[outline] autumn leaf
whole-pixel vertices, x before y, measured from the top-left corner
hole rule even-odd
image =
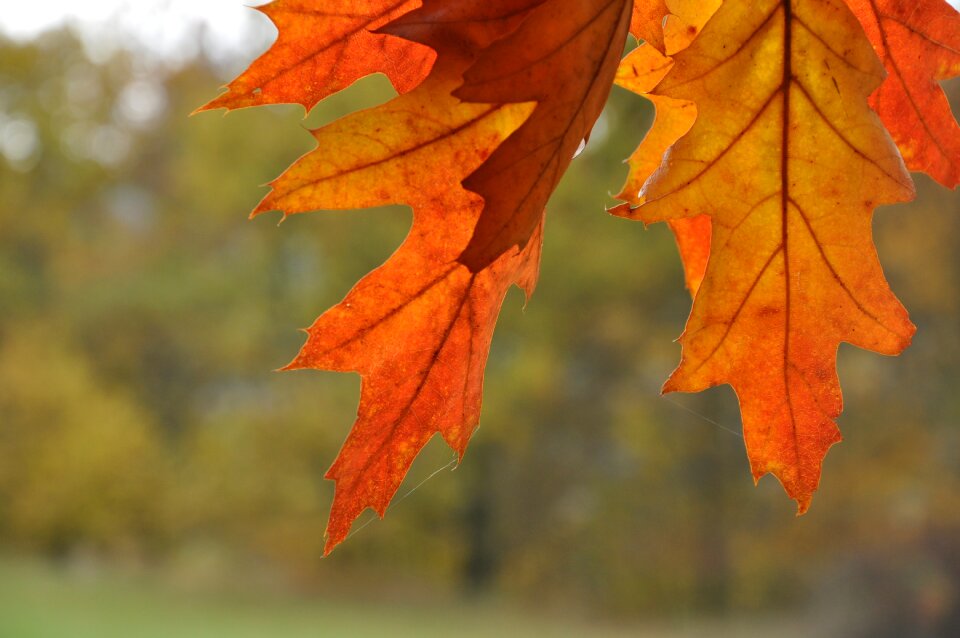
[[[539,229],[523,251],[513,250],[475,273],[455,261],[469,239],[484,202],[459,183],[529,116],[533,104],[475,104],[462,102],[451,95],[474,52],[517,23],[519,2],[462,5],[459,25],[434,2],[392,28],[414,35],[424,24],[443,20],[444,27],[427,30],[422,36],[442,51],[433,72],[420,87],[379,107],[353,114],[315,131],[317,149],[302,158],[271,184],[273,189],[255,209],[254,214],[277,209],[287,215],[322,208],[357,208],[405,202],[414,208],[414,224],[405,242],[385,264],[362,279],[342,302],[322,315],[309,329],[307,342],[287,369],[315,368],[359,372],[363,378],[358,419],[327,476],[337,483],[327,534],[327,553],[346,537],[353,522],[368,506],[382,516],[418,452],[436,432],[462,457],[479,417],[483,371],[500,305],[509,286],[515,282],[531,295],[536,279],[539,261]]]
[[[774,473],[803,513],[818,485],[823,457],[840,436],[834,420],[842,406],[834,359],[841,341],[891,355],[905,348],[915,330],[885,281],[870,235],[874,207],[912,198],[913,186],[896,146],[867,102],[869,95],[914,166],[955,180],[954,123],[935,81],[956,73],[954,13],[930,0],[914,16],[883,0],[846,0],[682,0],[432,0],[340,2],[277,0],[265,9],[280,31],[277,43],[206,108],[230,108],[277,101],[301,102],[306,108],[367,73],[386,72],[401,96],[313,131],[318,146],[277,179],[253,214],[409,204],[415,213],[411,232],[395,254],[310,327],[306,344],[287,369],[316,368],[359,372],[363,380],[358,418],[327,476],[337,482],[325,551],[344,540],[357,516],[369,506],[382,516],[418,452],[438,432],[461,458],[479,419],[483,372],[500,305],[510,284],[531,293],[536,282],[545,205],[573,158],[588,139],[614,81],[654,102],[656,123],[629,160],[630,171],[615,213],[649,222],[668,221],[677,238],[694,304],[682,339],[682,360],[663,390],[695,391],[728,382],[740,397],[746,445],[754,476]],[[887,87],[869,35],[915,109],[912,122]],[[628,30],[645,42],[620,62]],[[857,9],[867,33],[844,2]]]
[[[666,150],[689,130],[696,118],[696,105],[688,100],[678,100],[651,93],[674,66],[670,56],[688,47],[719,6],[719,0],[674,0],[674,8],[679,14],[671,14],[667,17],[664,28],[664,46],[658,49],[646,43],[631,51],[619,64],[615,77],[616,84],[650,100],[656,108],[656,119],[641,144],[627,161],[630,169],[625,184],[616,198],[634,205],[640,204],[640,189],[658,167]],[[667,55],[661,52],[666,47]]]
[[[271,19],[279,31],[277,42],[242,74],[227,85],[228,91],[197,110],[224,108],[233,109],[273,103],[300,103],[309,111],[320,100],[345,88],[360,78],[376,72],[384,72],[400,94],[411,90],[425,78],[435,57],[431,48],[390,35],[373,33],[379,27],[419,6],[418,0],[275,0],[266,6],[256,8]]]
[[[833,420],[841,411],[841,395],[835,368],[836,347],[843,341],[882,353],[896,354],[909,344],[914,328],[885,281],[871,238],[872,210],[879,204],[910,200],[913,186],[896,149],[865,100],[883,78],[882,68],[854,18],[841,0],[727,0],[689,48],[674,57],[675,68],[660,84],[656,94],[697,103],[698,117],[690,132],[673,146],[663,165],[644,188],[639,215],[646,223],[708,213],[713,223],[709,265],[682,338],[682,362],[664,386],[665,391],[697,391],[726,382],[733,386],[740,400],[747,451],[755,479],[769,472],[777,476],[803,513],[817,488],[823,456],[841,436]]]
[[[641,143],[628,160],[629,170],[627,180],[617,198],[627,203],[609,210],[615,215],[633,217],[633,206],[639,206],[643,201],[640,195],[641,188],[660,165],[664,152],[691,129],[696,117],[696,108],[693,102],[675,99],[650,93],[672,67],[672,60],[645,43],[633,51],[622,61],[617,73],[616,84],[644,96],[655,105],[656,119]],[[696,217],[668,220],[680,250],[687,288],[694,297],[705,274],[710,245],[710,221],[708,216],[702,215]]]
[[[525,246],[541,222],[546,203],[580,146],[587,138],[606,101],[626,39],[632,4],[626,0],[549,0],[533,10],[515,32],[487,47],[464,75],[464,83],[454,94],[465,101],[490,103],[536,101],[537,105],[531,117],[473,173],[463,182],[466,188],[483,196],[485,205],[470,242],[459,259],[474,272],[480,271],[514,246]]]
[[[645,43],[629,53],[618,66],[615,83],[650,100],[656,108],[656,119],[644,139],[628,160],[629,170],[625,185],[616,197],[627,204],[611,209],[611,213],[628,217],[632,217],[632,208],[644,202],[639,192],[643,185],[660,165],[663,154],[678,140],[690,130],[696,118],[696,104],[687,100],[680,100],[651,93],[673,67],[672,59]],[[711,226],[709,216],[700,216],[669,220],[668,224],[674,234],[681,255],[686,284],[691,296],[695,296],[705,273],[710,247]],[[688,47],[721,3],[716,0],[673,0],[664,27],[664,49],[672,55]]]
[[[666,0],[640,0],[633,3],[629,30],[631,34],[660,51],[664,50],[663,20],[669,12]]]
[[[656,108],[656,119],[641,143],[627,161],[629,168],[627,180],[617,198],[623,201],[636,205],[641,202],[640,191],[644,184],[659,166],[664,153],[691,128],[696,118],[696,108],[693,102],[686,100],[678,100],[651,93],[673,66],[673,61],[648,44],[643,44],[629,53],[620,64],[615,77],[616,84],[650,100]]]
[[[870,98],[870,104],[878,113],[897,144],[909,169],[926,173],[948,188],[953,188],[960,184],[960,129],[951,112],[949,104],[938,82],[960,75],[960,14],[944,0],[847,0],[847,4],[857,16],[886,68],[889,76]]]

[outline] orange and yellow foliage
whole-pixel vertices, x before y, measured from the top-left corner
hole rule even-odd
[[[537,276],[545,208],[552,191],[589,136],[614,82],[653,101],[657,120],[629,162],[629,175],[614,213],[648,222],[667,221],[676,235],[694,304],[682,339],[682,361],[663,390],[698,391],[721,383],[733,386],[740,400],[747,451],[755,479],[772,472],[805,512],[818,485],[823,457],[840,436],[835,421],[842,404],[835,363],[838,344],[847,342],[888,355],[906,348],[915,329],[885,281],[870,233],[876,206],[910,200],[915,192],[907,169],[925,171],[949,188],[960,182],[960,131],[936,82],[960,72],[960,16],[941,0],[799,0],[455,0],[334,2],[277,0],[263,9],[279,28],[278,42],[204,109],[296,101],[307,108],[370,72],[384,72],[402,95],[381,106],[347,116],[312,132],[318,145],[277,179],[253,214],[408,204],[414,211],[413,227],[398,251],[309,327],[307,343],[288,367],[357,371],[364,377],[358,419],[327,477],[337,481],[326,551],[345,539],[355,518],[368,506],[382,516],[420,448],[438,432],[461,457],[479,421],[484,366],[502,299],[512,283],[531,295]],[[621,60],[628,32],[645,42]]]

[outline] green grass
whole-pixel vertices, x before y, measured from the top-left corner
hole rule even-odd
[[[442,637],[470,637],[547,636],[552,637],[637,635],[556,622],[546,618],[528,617],[487,607],[444,605],[437,608],[307,599],[284,599],[273,595],[262,597],[245,594],[191,594],[147,580],[109,572],[85,576],[74,570],[70,572],[35,561],[4,559],[0,561],[0,637],[5,638],[255,638],[287,638],[339,636]]]
[[[520,637],[553,638],[600,638],[643,637],[647,638],[734,637],[742,638],[775,634],[782,637],[805,635],[793,619],[734,619],[619,626],[604,626],[490,605],[473,605],[448,603],[408,605],[298,597],[219,592],[188,593],[150,578],[111,571],[65,570],[37,560],[0,557],[0,638],[300,638],[337,637],[362,638],[368,636],[399,638],[503,638]]]

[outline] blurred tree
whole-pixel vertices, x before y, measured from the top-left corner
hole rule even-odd
[[[85,359],[57,341],[51,325],[7,325],[0,353],[0,387],[8,389],[0,399],[5,425],[0,432],[0,509],[3,513],[1,533],[22,544],[61,554],[79,545],[117,551],[129,551],[131,544],[155,539],[163,530],[162,508],[168,485],[164,484],[167,474],[165,450],[148,415],[121,389],[107,387],[92,376]]]
[[[368,526],[322,563],[322,530],[332,488],[321,478],[354,417],[359,386],[357,378],[311,371],[274,375],[301,343],[298,332],[400,243],[411,216],[402,209],[302,215],[276,228],[267,220],[242,223],[265,183],[312,145],[309,135],[288,124],[303,117],[295,107],[186,118],[223,76],[202,59],[173,70],[124,52],[95,65],[74,36],[61,30],[24,45],[0,40],[0,522],[3,544],[59,554],[87,545],[116,556],[138,547],[160,563],[211,546],[279,568],[303,583],[372,588],[407,582],[627,615],[764,609],[805,603],[829,612],[839,602],[857,604],[860,587],[896,622],[927,622],[943,635],[956,626],[960,597],[955,538],[960,538],[960,334],[960,198],[921,179],[919,201],[876,220],[877,241],[892,283],[920,328],[913,347],[895,361],[841,349],[847,408],[841,424],[847,440],[827,458],[822,491],[812,511],[800,520],[769,478],[752,488],[731,391],[722,387],[700,396],[657,398],[657,389],[678,358],[677,337],[689,307],[670,234],[602,214],[605,198],[586,194],[617,190],[626,169],[619,163],[649,124],[651,111],[640,98],[618,91],[550,207],[541,284],[525,311],[518,293],[507,300],[488,368],[483,425],[457,472],[440,475],[396,504],[388,521]],[[305,126],[390,97],[386,81],[374,76],[316,107]],[[415,466],[403,494],[451,462],[450,452],[435,440]]]

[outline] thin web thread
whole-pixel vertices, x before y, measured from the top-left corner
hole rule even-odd
[[[738,438],[743,438],[741,433],[714,420],[674,400],[666,395],[661,395],[662,399],[674,406]],[[458,463],[458,458],[455,454],[449,462],[438,468],[421,481],[389,505],[388,511],[396,507],[438,474],[448,469],[455,468]],[[372,512],[365,522],[356,527],[348,534],[347,539],[351,538],[379,518],[376,514]]]
[[[434,471],[404,494],[400,497],[392,502],[388,507],[388,511],[394,508],[410,496],[426,483],[440,473],[450,468],[455,469],[458,462],[458,458],[456,455],[447,463]],[[348,535],[345,540],[351,538],[363,529],[379,518],[374,512],[364,523],[363,523],[351,531]]]
[[[661,398],[673,405],[703,420],[732,435],[742,439],[743,438],[742,433],[724,425],[686,406],[685,406],[666,395],[662,395]]]

